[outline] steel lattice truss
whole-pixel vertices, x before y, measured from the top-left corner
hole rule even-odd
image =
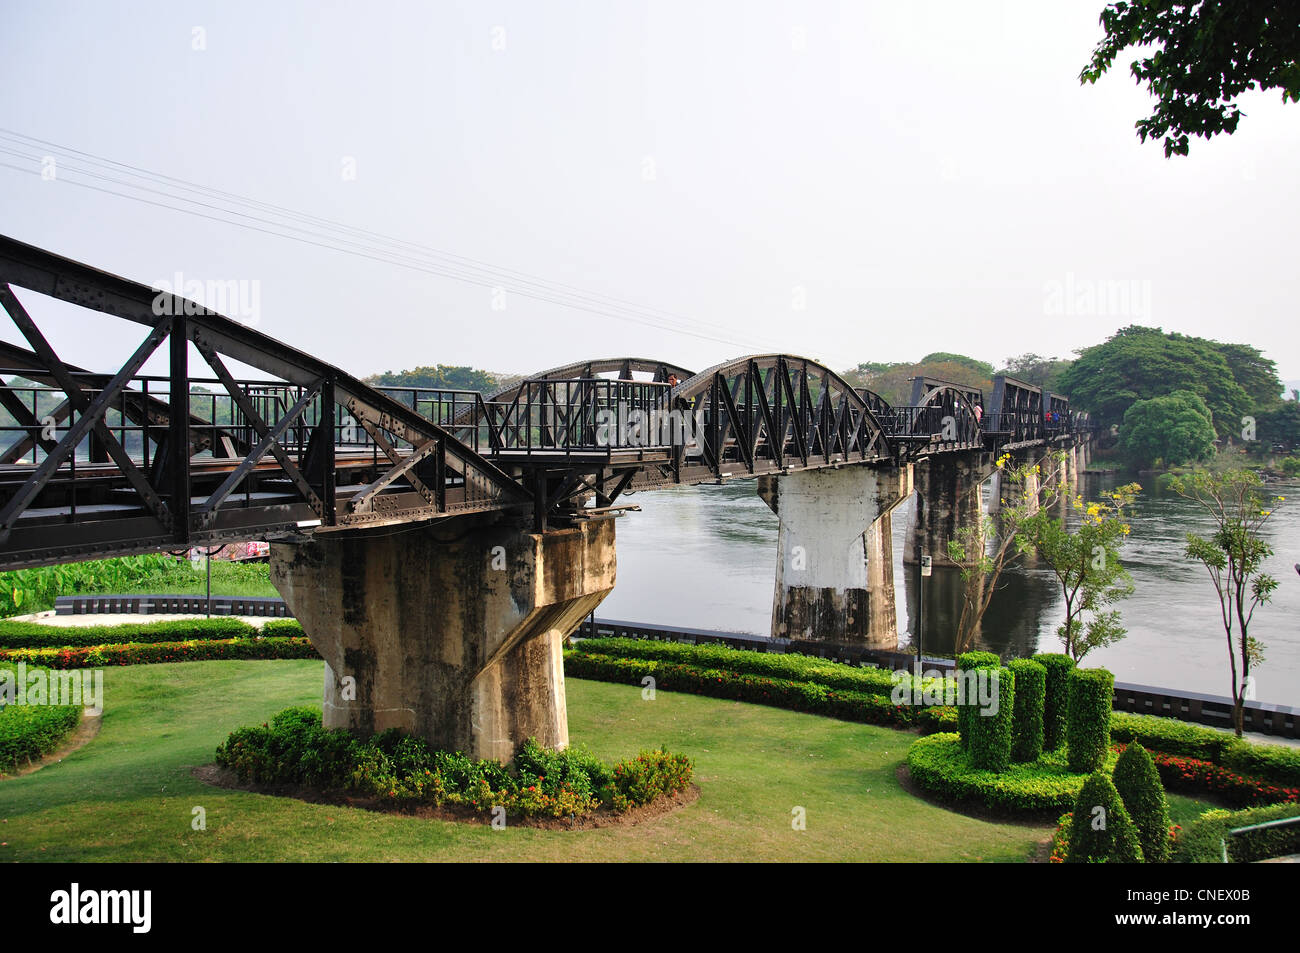
[[[917,379],[911,407],[895,408],[814,361],[790,355],[749,356],[696,373],[665,361],[623,357],[574,363],[512,382],[496,394],[421,388],[375,388],[302,351],[194,303],[0,236],[0,303],[28,346],[0,343],[0,567],[6,568],[309,532],[339,532],[489,513],[529,517],[539,531],[551,520],[602,516],[625,491],[847,465],[901,463],[925,454],[1039,445],[1070,438],[1078,428],[1065,400],[1013,379],[997,378],[989,408],[978,391],[942,381]],[[139,325],[144,335],[126,362],[110,373],[73,366],[60,358],[14,289],[48,296]],[[153,354],[167,354],[167,374],[146,374],[141,370]],[[255,368],[265,378],[236,380],[229,363]]]

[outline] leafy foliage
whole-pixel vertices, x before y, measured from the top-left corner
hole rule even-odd
[[[1141,488],[1134,482],[1106,494],[1108,501],[1085,504],[1081,496],[1075,497],[1071,503],[1082,519],[1072,531],[1066,519],[1053,516],[1049,510],[1041,510],[1021,521],[1020,532],[1026,544],[1034,549],[1054,574],[1061,589],[1066,612],[1058,632],[1066,653],[1078,662],[1092,650],[1121,640],[1127,631],[1119,624],[1119,612],[1105,609],[1132,592],[1131,578],[1120,562],[1120,546],[1131,530],[1123,511],[1132,504]]]
[[[1164,332],[1157,328],[1133,325],[1121,329],[1103,343],[1084,349],[1077,360],[1060,375],[1059,387],[1070,395],[1072,407],[1090,412],[1097,423],[1108,426],[1121,423],[1125,412],[1136,401],[1169,395],[1177,391],[1188,391],[1200,397],[1209,409],[1220,437],[1239,431],[1241,417],[1251,412],[1252,399],[1236,378],[1220,344],[1205,339]]]
[[[1067,732],[1067,745],[1069,765],[1074,772],[1083,773],[1097,770],[1104,762],[1109,745],[1109,717],[1112,707],[1114,678],[1112,673],[1104,669],[1075,669],[1071,670],[1069,677]]]
[[[1172,861],[1183,863],[1221,863],[1225,845],[1230,862],[1246,863],[1300,852],[1300,824],[1232,835],[1228,832],[1234,829],[1300,816],[1300,804],[1253,808],[1232,812],[1224,810],[1208,810],[1182,833],[1174,850]]]
[[[1207,459],[1214,454],[1215,429],[1210,410],[1199,396],[1189,391],[1177,391],[1166,396],[1136,401],[1125,411],[1120,431],[1120,449],[1130,464],[1143,469],[1154,465],[1175,466]]]
[[[1056,653],[1041,653],[1033,656],[1033,660],[1043,665],[1046,671],[1044,706],[1044,751],[1054,751],[1066,744],[1066,732],[1069,691],[1069,675],[1076,663],[1070,656]]]
[[[217,764],[230,769],[242,780],[266,784],[305,784],[329,789],[353,791],[392,803],[462,804],[482,813],[498,806],[520,815],[561,817],[589,813],[604,804],[622,812],[684,789],[690,783],[694,769],[689,758],[657,749],[609,766],[580,748],[549,752],[530,738],[509,764],[470,759],[463,753],[434,750],[422,740],[393,729],[363,742],[342,729],[323,729],[320,710],[304,707],[283,710],[265,725],[236,730],[216,751]]]
[[[1261,568],[1273,551],[1260,532],[1281,496],[1270,497],[1262,491],[1260,477],[1248,469],[1217,472],[1198,470],[1187,476],[1175,477],[1169,485],[1175,492],[1202,505],[1216,527],[1207,538],[1188,533],[1186,556],[1205,565],[1218,598],[1229,654],[1235,730],[1238,737],[1242,735],[1244,702],[1251,689],[1251,668],[1263,662],[1263,645],[1248,635],[1255,609],[1269,601],[1279,582]]]
[[[1127,48],[1156,47],[1150,54],[1134,59],[1129,68],[1137,83],[1144,83],[1158,101],[1151,115],[1135,123],[1140,140],[1162,139],[1166,157],[1188,154],[1189,136],[1209,137],[1235,131],[1242,114],[1235,102],[1245,91],[1280,89],[1283,101],[1300,101],[1300,22],[1292,0],[1235,0],[1231,3],[1207,3],[1182,0],[1155,3],[1121,0],[1108,5],[1099,16],[1105,33],[1080,76],[1081,82],[1093,83],[1112,66],[1117,56]]]
[[[1034,763],[1011,764],[1001,773],[974,767],[955,733],[936,733],[917,740],[908,749],[907,762],[911,778],[918,786],[943,800],[958,803],[974,803],[993,810],[1022,813],[1058,811],[1071,807],[1086,777],[1070,771],[1063,752],[1049,752]]]
[[[0,773],[11,771],[21,764],[33,761],[57,749],[80,722],[80,709],[76,706],[32,705],[0,704]]]
[[[434,366],[421,366],[397,372],[389,371],[364,378],[365,383],[375,386],[412,387],[421,388],[477,391],[488,395],[499,389],[504,379],[501,375],[469,367],[438,364]]]
[[[1016,692],[1015,677],[1011,669],[1004,667],[985,670],[992,683],[996,706],[970,708],[968,719],[968,753],[973,767],[996,772],[1005,771],[1011,762],[1015,696]]]
[[[1044,746],[1044,707],[1048,669],[1039,662],[1029,659],[1017,659],[1008,663],[1008,668],[1014,673],[1014,707],[1011,760],[1015,762],[1034,762],[1041,756]]]
[[[1141,863],[1143,858],[1137,829],[1110,777],[1100,769],[1085,781],[1075,801],[1070,831],[1067,862],[1078,863],[1100,862],[1121,863]]]
[[[1136,826],[1144,860],[1149,863],[1163,863],[1168,859],[1170,822],[1167,798],[1156,767],[1149,753],[1139,744],[1131,744],[1121,753],[1114,768],[1113,779],[1116,789]]]

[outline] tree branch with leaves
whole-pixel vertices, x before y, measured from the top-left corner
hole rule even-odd
[[[1203,508],[1215,526],[1213,532],[1204,537],[1188,533],[1185,555],[1206,567],[1218,600],[1230,661],[1234,729],[1238,738],[1243,734],[1245,701],[1253,695],[1251,670],[1263,663],[1263,646],[1248,634],[1255,610],[1269,601],[1279,581],[1261,568],[1274,551],[1261,534],[1275,506],[1286,498],[1265,493],[1260,477],[1251,470],[1237,469],[1224,471],[1197,470],[1189,475],[1175,477],[1169,484],[1175,492]]]

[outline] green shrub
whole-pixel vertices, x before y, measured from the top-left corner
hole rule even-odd
[[[1232,733],[1161,716],[1113,712],[1110,719],[1112,740],[1119,742],[1137,742],[1148,748],[1174,755],[1183,755],[1214,763],[1241,773],[1286,786],[1300,786],[1300,749],[1290,746],[1258,743],[1236,738]]]
[[[983,807],[1001,813],[1050,813],[1053,817],[1072,807],[1086,776],[1070,773],[1064,751],[1046,753],[1034,764],[1011,764],[1005,771],[998,773],[973,767],[956,734],[949,732],[924,736],[909,747],[907,762],[912,781],[921,789],[946,802]]]
[[[995,668],[1001,665],[1001,659],[994,653],[976,650],[958,654],[956,661],[957,678],[961,678],[960,673],[983,668]],[[968,748],[972,714],[977,705],[975,701],[968,701],[965,705],[959,696],[957,706],[957,726],[962,748]]]
[[[1114,785],[1137,829],[1143,856],[1148,863],[1163,863],[1168,859],[1170,822],[1166,795],[1155,764],[1150,755],[1140,744],[1135,743],[1128,746],[1117,760],[1113,774]]]
[[[1044,749],[1050,751],[1065,746],[1069,690],[1069,672],[1075,668],[1075,662],[1070,656],[1056,653],[1038,653],[1031,658],[1046,667],[1047,672],[1044,702]]]
[[[0,773],[12,771],[20,765],[33,761],[57,749],[77,726],[80,719],[80,709],[74,706],[27,705],[6,704],[0,706]]]
[[[954,706],[929,706],[917,712],[916,721],[917,727],[924,733],[929,734],[937,732],[957,732],[958,709]]]
[[[1071,824],[1067,862],[1074,863],[1100,862],[1123,863],[1141,863],[1143,859],[1137,828],[1128,813],[1114,784],[1104,771],[1099,771],[1087,777],[1075,801]]]
[[[995,670],[985,669],[992,681],[992,691],[995,705],[988,708],[970,707],[968,718],[968,749],[972,766],[998,772],[1005,770],[1011,762],[1012,742],[1016,688],[1015,677],[1011,669],[1003,667]]]
[[[1077,773],[1090,773],[1101,767],[1110,743],[1109,727],[1113,696],[1113,674],[1104,669],[1076,669],[1070,670],[1069,681],[1067,734],[1067,749],[1071,769]]]
[[[422,740],[393,729],[361,742],[345,730],[322,728],[320,709],[296,708],[283,710],[263,726],[238,729],[216,751],[216,763],[231,770],[239,779],[264,784],[306,784],[332,791],[352,791],[391,803],[456,804],[482,813],[499,806],[517,814],[562,817],[588,813],[603,803],[620,812],[682,790],[691,782],[693,768],[690,759],[661,750],[647,751],[610,767],[583,750],[547,751],[530,738],[507,766],[490,760],[476,761],[461,753],[433,750]]]
[[[166,620],[149,623],[85,626],[48,625],[29,622],[0,621],[0,648],[29,648],[91,646],[112,644],[173,642],[193,640],[240,638],[254,635],[257,629],[237,618],[212,618],[208,619]]]
[[[1222,810],[1207,811],[1181,833],[1173,850],[1172,861],[1184,863],[1222,863],[1225,845],[1229,862],[1249,863],[1274,857],[1300,853],[1300,823],[1235,835],[1228,834],[1230,830],[1287,818],[1300,817],[1300,803],[1252,808],[1233,812]]]
[[[260,631],[261,636],[301,637],[305,635],[301,625],[296,619],[288,618],[277,618],[269,620],[262,624]]]
[[[736,649],[720,645],[689,645],[674,642],[621,638],[582,639],[573,644],[571,651],[576,655],[642,659],[667,662],[699,668],[716,669],[801,682],[814,682],[831,688],[890,697],[896,683],[893,672],[877,668],[860,667],[797,654],[770,653]]]
[[[58,669],[71,669],[156,663],[227,659],[286,659],[319,658],[319,654],[306,638],[285,638],[275,637],[198,640],[183,642],[137,643],[60,648],[0,649],[0,661],[20,662]]]
[[[1026,658],[1010,661],[1007,667],[1014,673],[1014,707],[1012,733],[1013,737],[1011,759],[1016,762],[1033,762],[1039,758],[1044,749],[1044,705],[1047,668],[1040,663]]]
[[[820,683],[788,680],[722,669],[710,669],[649,659],[608,657],[575,653],[565,653],[565,675],[640,686],[646,676],[654,677],[657,689],[685,692],[767,705],[866,723],[898,725],[909,725],[920,710],[916,706],[896,705],[886,696],[834,689]]]

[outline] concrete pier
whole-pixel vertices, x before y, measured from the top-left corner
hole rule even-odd
[[[395,726],[423,738],[437,748],[506,762],[530,735],[554,750],[569,744],[561,647],[564,639],[614,588],[616,567],[614,521],[600,520],[536,535],[502,523],[458,529],[450,525],[385,534],[317,534],[300,542],[272,544],[271,578],[325,661],[324,726],[345,728],[363,737]]]
[[[916,468],[916,498],[904,553],[904,563],[917,564],[921,555],[931,555],[934,566],[957,566],[948,554],[949,541],[956,539],[961,528],[978,526],[981,518],[981,484],[992,472],[992,464],[987,461],[988,454],[972,451],[933,456]]]
[[[911,493],[911,467],[851,467],[761,477],[758,492],[779,517],[778,558],[771,629],[773,637],[870,644],[891,647],[898,643],[888,513]]]

